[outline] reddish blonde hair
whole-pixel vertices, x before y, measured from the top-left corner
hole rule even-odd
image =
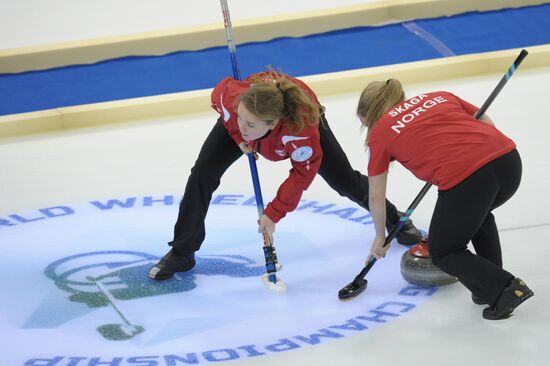
[[[246,91],[237,98],[236,103],[243,103],[247,110],[248,110],[260,119],[266,121],[270,124],[275,120],[279,119],[291,133],[300,133],[306,125],[316,125],[319,121],[319,110],[320,106],[311,99],[302,88],[297,85],[284,75],[271,70],[267,72],[257,75],[252,79],[252,83]]]

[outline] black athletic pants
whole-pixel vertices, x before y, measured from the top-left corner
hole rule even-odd
[[[174,228],[174,239],[169,244],[181,254],[187,254],[198,251],[205,237],[205,227],[204,222],[212,195],[219,185],[223,174],[243,153],[230,136],[223,124],[223,120],[219,119],[205,141],[189,177],[182,200],[180,204],[178,218]],[[344,152],[329,127],[323,114],[319,128],[320,134],[320,142],[323,152],[323,156],[320,168],[318,172],[328,184],[332,188],[342,196],[346,197],[368,210],[368,178],[352,168]],[[399,218],[395,206],[386,200],[387,214],[387,222],[395,225]]]
[[[500,206],[514,194],[519,186],[522,172],[522,162],[516,149],[488,163],[455,187],[438,193],[438,198],[429,229],[429,248],[433,263],[442,270],[456,277],[473,293],[491,305],[495,303],[503,290],[515,276],[502,269],[502,257],[499,236],[492,210]],[[471,240],[476,254],[469,251],[466,247]]]

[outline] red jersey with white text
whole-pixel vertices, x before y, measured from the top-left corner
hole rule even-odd
[[[319,169],[322,158],[322,153],[318,128],[318,121],[311,121],[317,123],[312,126],[307,124],[300,133],[290,133],[285,126],[285,120],[283,119],[262,138],[247,143],[256,152],[271,161],[290,159],[291,167],[288,178],[281,184],[274,199],[266,207],[264,212],[272,221],[277,222],[289,212],[293,211],[297,206],[303,193],[311,184]],[[264,73],[259,73],[241,81],[228,77],[219,82],[211,94],[211,100],[212,106],[220,115],[228,132],[238,145],[244,141],[238,126],[235,101],[238,96],[247,90],[252,83],[252,77],[267,75]],[[290,80],[304,90],[315,104],[320,105],[314,93],[306,84],[299,80],[285,75]]]
[[[394,106],[379,119],[370,133],[368,147],[369,152],[368,175],[375,176],[387,172],[391,161],[397,160],[418,178],[438,186],[439,190],[447,190],[457,185],[485,164],[513,150],[516,146],[514,142],[494,127],[475,119],[474,115],[479,109],[449,92],[433,92],[416,96]]]

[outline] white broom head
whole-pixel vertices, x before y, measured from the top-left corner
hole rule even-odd
[[[267,272],[262,275],[262,281],[267,288],[271,291],[277,293],[282,293],[286,292],[286,286],[283,281],[279,278],[277,276],[277,280],[276,283],[273,283],[269,280]]]

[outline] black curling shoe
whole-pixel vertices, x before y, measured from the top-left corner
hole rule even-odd
[[[492,306],[488,307],[483,310],[483,318],[491,320],[504,319],[509,317],[515,308],[526,300],[534,295],[533,291],[527,287],[527,286],[520,278],[515,278],[503,291],[496,303]]]
[[[175,253],[174,249],[171,249],[157,264],[150,269],[148,273],[148,277],[155,280],[163,280],[171,278],[176,272],[184,272],[188,271],[194,267],[196,263],[194,256],[194,253],[184,255],[180,255]]]
[[[421,233],[414,225],[410,219],[405,222],[405,223],[397,235],[397,243],[404,245],[416,245],[421,241],[423,237]],[[389,225],[389,223],[386,227],[389,234],[395,225]],[[399,219],[405,214],[399,211],[398,213]]]

